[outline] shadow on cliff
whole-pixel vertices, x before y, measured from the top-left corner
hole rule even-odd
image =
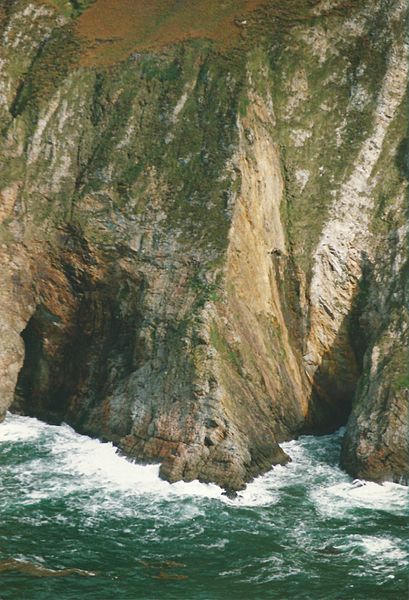
[[[76,230],[69,229],[60,236],[58,251],[42,256],[37,263],[36,281],[37,293],[37,307],[22,334],[25,347],[25,360],[19,375],[12,410],[53,423],[68,422],[84,433],[104,434],[104,428],[110,438],[123,435],[130,427],[130,417],[126,411],[118,411],[115,428],[108,427],[107,421],[111,417],[103,400],[110,396],[115,386],[135,369],[140,349],[136,347],[135,328],[141,318],[139,303],[144,287],[144,280],[132,281],[121,272],[114,260],[101,265]]]
[[[315,434],[324,434],[333,432],[346,424],[351,412],[358,384],[362,375],[364,356],[369,344],[369,329],[371,325],[365,318],[365,312],[367,305],[373,270],[365,254],[362,254],[362,276],[349,313],[345,317],[330,350],[323,355],[321,363],[311,379],[311,396],[309,402],[309,410],[302,433]]]
[[[401,290],[392,287],[389,291],[379,288],[373,273],[374,269],[366,255],[362,255],[362,277],[350,311],[344,320],[330,350],[323,356],[321,365],[315,373],[312,382],[312,390],[309,410],[303,432],[318,434],[333,431],[347,423],[353,409],[355,398],[358,392],[358,385],[364,375],[364,356],[374,341],[374,336],[387,326],[388,315],[384,313],[380,296],[387,294],[387,305],[393,305],[393,297],[402,293],[408,286],[409,261],[402,269],[399,283]],[[407,133],[396,150],[395,165],[402,181],[409,182],[409,137]],[[406,194],[405,218],[409,221],[409,187]],[[394,243],[394,229],[398,226],[391,221],[390,244]],[[385,211],[385,206],[381,203],[375,218]],[[407,247],[409,247],[409,232],[407,238]]]

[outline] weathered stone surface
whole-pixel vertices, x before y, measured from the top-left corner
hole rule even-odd
[[[409,415],[409,324],[408,233],[408,226],[404,225],[390,235],[384,248],[376,257],[373,276],[364,300],[366,308],[358,323],[367,341],[368,349],[364,355],[363,374],[358,386],[356,397],[343,445],[342,462],[349,472],[358,477],[375,480],[388,480],[407,484],[409,477],[409,436],[408,429]]]
[[[142,49],[103,66],[107,45],[93,66],[89,51],[85,61],[75,27],[76,15],[52,1],[44,2],[1,3],[0,109],[1,115],[0,240],[1,268],[0,299],[0,412],[3,417],[14,398],[13,409],[56,422],[65,420],[82,431],[114,441],[127,454],[140,460],[161,461],[161,474],[168,479],[215,481],[234,492],[252,477],[289,459],[278,444],[303,432],[329,432],[349,420],[342,461],[352,474],[377,480],[407,478],[408,390],[407,168],[406,147],[408,62],[405,1],[293,3],[285,10],[273,0],[250,15],[235,44],[222,48],[206,40]]]

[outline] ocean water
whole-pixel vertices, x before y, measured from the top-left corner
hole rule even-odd
[[[118,455],[114,446],[76,434],[69,426],[51,426],[31,418],[9,415],[0,428],[0,600],[247,600],[251,599],[304,600],[407,600],[409,564],[408,529],[409,500],[407,488],[394,484],[355,483],[337,466],[342,432],[324,437],[306,436],[283,445],[294,461],[289,466],[276,468],[253,482],[234,501],[225,497],[219,487],[196,482],[171,484],[158,479],[158,466],[139,466]]]

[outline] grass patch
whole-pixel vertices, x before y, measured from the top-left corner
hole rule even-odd
[[[216,282],[212,283],[205,281],[196,273],[189,281],[189,287],[196,292],[197,296],[196,304],[196,308],[200,308],[205,305],[207,301],[213,302],[217,302],[221,300],[221,285],[220,276]]]
[[[79,18],[77,24],[77,32],[88,43],[88,50],[83,57],[83,63],[87,65],[108,65],[126,59],[133,51],[160,50],[173,44],[196,39],[206,39],[216,43],[219,49],[226,49],[246,45],[246,39],[251,47],[264,35],[271,35],[271,25],[273,20],[277,29],[287,29],[295,24],[314,17],[314,10],[320,5],[320,0],[240,0],[179,0],[96,0]],[[357,0],[339,1],[335,8],[331,9],[331,13],[344,14],[357,4]]]
[[[180,0],[176,2],[169,0],[97,0],[78,20],[77,31],[91,46],[84,59],[85,64],[109,64],[125,58],[134,50],[159,49],[178,42],[200,38],[212,40],[227,46],[235,43],[240,37],[241,30],[236,21],[265,3],[265,0],[227,0],[223,2],[216,0]]]
[[[34,60],[28,75],[21,85],[11,108],[11,113],[15,117],[23,113],[27,107],[31,107],[37,113],[42,104],[47,103],[62,81],[67,77],[78,58],[81,47],[80,43],[74,34],[70,26],[66,26],[59,29],[54,30],[50,38],[40,48]]]
[[[95,0],[43,0],[43,2],[51,6],[57,10],[61,14],[67,17],[74,17],[79,15],[95,2]]]
[[[210,332],[210,341],[213,346],[219,353],[222,359],[228,362],[240,372],[243,368],[243,364],[242,359],[240,355],[227,341],[222,335],[218,329],[215,325],[213,325]]]

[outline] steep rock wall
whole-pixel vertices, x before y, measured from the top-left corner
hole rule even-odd
[[[277,444],[304,431],[326,432],[346,422],[355,398],[344,444],[343,462],[351,473],[375,479],[404,479],[407,472],[407,311],[406,178],[403,137],[407,122],[406,87],[407,81],[406,2],[381,0],[375,3],[292,3],[288,13],[269,2],[249,19],[239,46],[219,53],[210,42],[198,41],[136,54],[115,66],[81,66],[81,43],[72,26],[74,15],[45,3],[21,1],[3,6],[0,104],[2,113],[1,238],[1,414],[14,402],[13,409],[58,422],[64,419],[82,431],[110,439],[137,460],[161,460],[161,474],[170,480],[199,478],[238,490],[251,477],[288,458]]]

